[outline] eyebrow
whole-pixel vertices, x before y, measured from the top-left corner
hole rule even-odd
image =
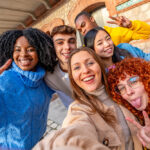
[[[60,41],[60,40],[64,41],[66,39],[60,38],[58,40],[57,38],[54,42]],[[72,40],[72,39],[76,40],[76,38],[74,37],[72,37],[67,40]]]
[[[93,58],[88,58],[83,61],[86,62],[90,60],[91,59]],[[77,65],[75,64],[79,64],[79,62],[75,62],[77,63],[72,64],[72,66]]]
[[[56,39],[54,42],[61,40],[65,40],[62,38],[58,38],[60,39]]]
[[[22,46],[15,46],[15,48],[20,48]],[[26,48],[31,48],[29,47],[35,48],[33,46],[29,46]]]

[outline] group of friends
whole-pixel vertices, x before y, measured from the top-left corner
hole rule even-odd
[[[1,112],[0,110],[0,149],[5,150],[14,150],[111,150],[135,150],[150,149],[150,69],[150,53],[145,53],[140,49],[128,44],[131,40],[146,39],[150,37],[150,26],[144,22],[140,21],[131,21],[125,17],[110,17],[114,20],[109,23],[118,24],[120,27],[113,28],[105,26],[103,28],[98,26],[92,16],[86,12],[82,12],[76,16],[75,21],[76,28],[84,37],[84,46],[77,48],[76,31],[73,27],[65,25],[54,27],[50,36],[43,32],[37,29],[29,28],[22,30],[10,30],[0,35],[0,101]],[[48,110],[51,97],[56,92],[68,110],[67,115],[62,125],[62,128],[52,134],[43,137],[46,127]]]

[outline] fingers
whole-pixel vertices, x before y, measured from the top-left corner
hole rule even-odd
[[[145,143],[150,143],[150,136],[149,138],[146,134],[146,131],[144,129],[140,131],[142,132],[139,133],[139,135],[143,140]]]
[[[114,24],[118,24],[114,21],[107,21],[107,23]]]
[[[12,63],[12,59],[10,59],[8,60],[7,61],[1,68],[0,66],[0,74],[6,70],[11,64]]]
[[[133,124],[134,125],[139,129],[143,128],[142,127],[139,123],[128,117],[126,117],[126,120]]]
[[[110,19],[115,20],[117,21],[117,17],[109,16]]]
[[[143,145],[145,147],[150,148],[150,138],[147,136],[146,135],[144,131],[143,129],[143,131],[138,133],[137,135],[139,139]]]
[[[140,141],[145,148],[146,144],[140,136],[138,133],[137,136]]]
[[[148,115],[145,111],[142,111],[144,117],[145,125],[150,127],[150,119]]]

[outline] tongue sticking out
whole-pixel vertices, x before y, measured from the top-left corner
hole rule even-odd
[[[139,108],[141,105],[141,98],[138,98],[136,99],[132,101],[131,100],[131,105],[136,108]]]

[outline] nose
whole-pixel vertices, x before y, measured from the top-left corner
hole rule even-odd
[[[83,65],[82,69],[82,73],[84,73],[84,74],[89,72],[89,68],[85,65]]]
[[[24,49],[22,49],[20,53],[21,56],[26,56],[27,55],[27,51]]]
[[[126,88],[126,93],[127,95],[131,95],[135,92],[134,91],[131,87],[127,85]]]
[[[70,46],[68,42],[65,43],[65,48],[64,46],[65,50],[69,50],[70,48]]]

